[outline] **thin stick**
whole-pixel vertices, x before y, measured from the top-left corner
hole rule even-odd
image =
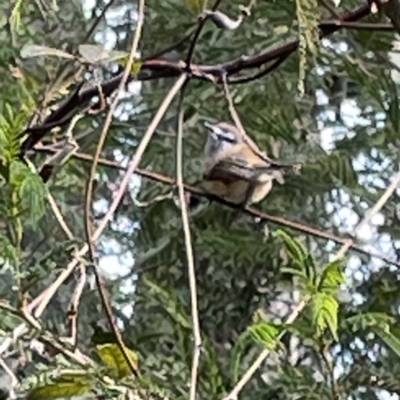
[[[184,86],[180,94],[177,129],[176,156],[176,177],[178,189],[181,214],[185,243],[191,300],[191,309],[193,329],[194,339],[194,344],[191,376],[190,395],[190,400],[196,400],[197,378],[202,344],[197,301],[197,289],[193,250],[186,202],[185,197],[185,193],[183,181],[183,112]]]
[[[172,101],[186,80],[186,76],[182,75],[176,82],[167,95],[147,129],[140,143],[134,156],[131,161],[110,207],[106,214],[100,222],[96,230],[93,234],[92,240],[96,241],[100,236],[112,217],[119,204],[132,175],[135,171],[147,146],[150,141],[153,134]],[[64,281],[78,264],[78,258],[83,257],[88,251],[88,245],[87,243],[74,255],[74,259],[70,262],[51,287],[47,289],[39,296],[48,296],[43,307],[47,306],[48,302],[58,288],[59,283]],[[12,338],[8,337],[0,345],[0,355],[12,344],[14,338],[24,334],[27,325],[24,323],[14,329],[12,333]],[[26,307],[31,307],[32,303]],[[36,298],[34,303],[37,304]]]
[[[279,166],[283,168],[293,168],[294,165],[279,163],[266,156],[258,147],[254,141],[247,135],[243,125],[237,112],[234,105],[233,98],[228,85],[227,78],[225,72],[222,76],[222,81],[226,99],[227,99],[231,116],[244,141],[245,141],[251,150],[261,159],[272,166],[272,165]]]
[[[200,36],[206,22],[206,18],[203,18],[199,23],[197,29],[194,33],[192,41],[190,45],[188,53],[186,59],[186,68],[190,71],[192,59],[194,54],[195,48]],[[222,0],[216,0],[212,8],[211,9],[212,11],[216,11],[220,4]]]
[[[347,240],[339,236],[329,232],[321,230],[317,228],[281,217],[271,215],[250,207],[248,207],[242,211],[261,220],[271,222],[281,226],[284,226],[321,239],[330,240],[338,244],[345,244]],[[174,179],[156,172],[136,168],[135,173],[143,177],[165,184],[170,185],[174,185]],[[350,249],[358,253],[369,257],[373,257],[400,268],[400,263],[390,259],[380,254],[368,251],[359,246],[353,244]],[[126,171],[126,167],[122,166],[119,162],[101,158],[99,164],[122,171]],[[202,197],[208,197],[208,195],[194,186],[184,185],[185,190]],[[83,153],[76,153],[72,157],[85,161],[92,161],[93,157],[89,154]],[[50,153],[57,151],[51,147],[36,147],[34,151]],[[216,201],[228,206],[233,207],[233,206],[219,198],[212,199]]]
[[[86,282],[87,275],[85,266],[82,263],[80,266],[80,277],[73,294],[70,303],[67,318],[67,322],[68,334],[71,340],[74,347],[77,343],[77,329],[78,311],[81,297],[83,293]]]
[[[380,211],[380,210],[385,204],[396,189],[400,182],[400,171],[395,176],[392,182],[376,203],[374,207],[368,211],[362,221],[353,229],[352,236],[355,237],[361,228],[368,224],[373,216]],[[269,349],[264,349],[239,381],[234,388],[223,400],[236,400],[240,392],[249,381],[257,370],[259,369],[270,353]],[[298,306],[294,309],[285,322],[285,325],[292,324],[303,310],[310,299],[308,298],[302,300]],[[336,255],[334,259],[338,259],[342,258],[354,243],[354,239],[348,239]],[[283,331],[277,339],[280,339],[284,333]]]
[[[67,271],[63,271],[64,273],[60,275],[63,278],[59,280],[60,276],[42,295],[41,300],[37,303],[37,307],[35,310],[33,318],[39,318],[58,289],[64,281],[73,271],[73,269]],[[51,193],[47,190],[46,196],[55,217],[57,221],[66,235],[70,240],[76,239],[71,230],[65,221],[61,211],[58,206]],[[76,115],[72,120],[70,124],[66,133],[67,138],[71,138],[73,129],[76,124],[81,117],[82,116]],[[24,307],[23,312],[28,316],[33,310],[36,306],[34,307]],[[36,168],[27,159],[29,166],[37,172]],[[84,268],[83,264],[83,260],[79,257],[81,268]],[[75,253],[76,255],[78,250],[75,245]]]
[[[115,98],[110,106],[99,140],[93,160],[87,184],[85,200],[84,214],[86,237],[88,249],[89,257],[93,266],[96,285],[111,329],[115,335],[117,342],[122,354],[133,375],[137,375],[136,367],[130,357],[121,335],[114,319],[113,313],[109,298],[101,278],[95,258],[94,241],[92,237],[92,233],[90,217],[93,194],[93,189],[94,179],[98,163],[112,120],[113,116],[119,101],[121,95],[132,69],[133,64],[137,51],[142,31],[144,15],[144,0],[139,0],[138,5],[138,16],[136,30],[133,39],[129,56],[122,78],[118,86]]]

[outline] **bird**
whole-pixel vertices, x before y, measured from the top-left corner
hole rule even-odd
[[[240,205],[244,206],[261,202],[271,191],[274,179],[283,184],[283,175],[288,168],[293,169],[293,165],[281,164],[267,157],[250,137],[233,125],[226,122],[221,122],[214,124],[205,121],[204,125],[209,133],[204,147],[203,172],[202,180],[199,185],[202,190],[235,205]]]

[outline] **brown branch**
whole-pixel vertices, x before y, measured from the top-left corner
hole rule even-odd
[[[204,17],[199,21],[198,26],[193,36],[193,38],[186,57],[185,66],[187,72],[191,72],[191,64],[195,48],[201,33],[204,27],[206,22],[206,18]],[[212,8],[211,9],[212,11],[216,11],[220,4],[222,0],[216,0]]]
[[[113,115],[116,109],[124,87],[131,72],[141,36],[144,14],[144,0],[139,0],[138,11],[139,16],[128,59],[121,81],[119,83],[116,96],[109,109],[98,143],[91,167],[87,183],[86,189],[84,213],[84,221],[87,245],[89,258],[93,266],[93,270],[96,284],[110,328],[115,336],[119,348],[132,374],[138,376],[137,368],[130,356],[122,337],[116,324],[108,294],[102,281],[95,257],[95,252],[91,216],[91,209],[93,198],[93,192],[94,180],[99,159],[112,121]]]
[[[191,64],[190,69],[191,77],[196,79],[219,82],[222,75],[226,73],[228,80],[232,75],[236,75],[247,69],[259,68],[268,63],[277,59],[281,60],[268,68],[261,76],[271,72],[299,47],[299,40],[293,40],[276,48],[268,48],[257,55],[242,57],[217,65],[199,65]],[[83,90],[81,83],[74,92],[54,111],[48,116],[42,124],[26,129],[23,133],[29,135],[22,145],[21,155],[24,155],[27,150],[32,149],[51,128],[67,124],[73,116],[76,110],[88,104],[93,97],[100,96],[99,87],[91,87]],[[176,62],[160,59],[143,60],[141,70],[135,79],[141,81],[172,77],[178,77],[187,70],[187,64],[181,60]],[[345,24],[355,22],[370,14],[370,7],[366,4],[353,11],[347,12],[340,16],[340,24],[336,21],[320,25],[320,36],[325,37],[341,29]],[[108,97],[117,89],[122,78],[122,73],[99,85],[104,97]],[[246,78],[240,82],[240,77],[236,83],[242,83],[247,82]],[[134,77],[130,76],[127,81],[128,84]],[[200,23],[198,29],[200,31]]]
[[[71,299],[67,315],[67,329],[68,335],[71,340],[73,346],[77,346],[77,331],[78,311],[81,297],[83,293],[86,282],[86,268],[82,263],[80,266],[80,276]]]
[[[304,224],[281,217],[271,215],[250,207],[241,210],[248,215],[261,219],[260,220],[272,222],[279,226],[283,226],[321,239],[329,240],[342,245],[346,243],[348,239],[344,239],[339,236],[329,232]],[[139,176],[168,185],[175,186],[175,180],[167,176],[155,172],[136,168],[135,173]],[[202,191],[201,189],[188,185],[183,185],[186,191],[219,203],[234,209],[239,209],[239,207]],[[396,266],[400,268],[400,262],[395,261],[376,253],[368,251],[356,245],[352,245],[351,248],[354,252],[370,257],[379,259],[389,264]],[[113,161],[108,159],[100,158],[98,164],[104,166],[122,171],[126,171],[126,167],[121,166],[120,162]],[[77,152],[71,157],[73,158],[92,163],[93,157],[89,154]],[[57,149],[51,147],[37,146],[33,151],[47,154],[57,152]]]
[[[227,80],[229,84],[240,84],[247,83],[252,81],[257,80],[265,76],[275,69],[287,59],[288,55],[284,55],[276,60],[269,66],[260,71],[255,74],[246,77]]]
[[[191,315],[192,319],[194,343],[192,365],[191,372],[190,393],[189,400],[196,400],[196,394],[198,375],[198,371],[200,359],[202,342],[199,317],[197,288],[194,255],[186,200],[185,195],[183,179],[183,135],[184,113],[183,105],[184,101],[184,95],[185,85],[182,86],[178,107],[177,126],[176,151],[176,183],[177,183],[184,237],[188,272],[191,303]]]
[[[336,27],[353,30],[363,30],[383,32],[392,32],[395,30],[393,24],[375,23],[348,22],[337,20],[331,20],[329,21],[323,21],[319,24],[321,28],[330,29]]]

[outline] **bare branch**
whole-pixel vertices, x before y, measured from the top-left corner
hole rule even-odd
[[[196,400],[197,379],[202,341],[201,336],[199,319],[197,301],[197,289],[193,250],[192,241],[190,231],[189,221],[183,179],[183,111],[184,91],[185,85],[181,90],[177,122],[176,158],[176,178],[178,189],[185,244],[188,268],[189,281],[191,300],[191,309],[193,329],[194,339],[194,345],[191,376],[190,395],[189,400]]]
[[[329,232],[307,225],[281,217],[275,216],[262,212],[251,207],[246,208],[241,211],[263,221],[267,221],[319,238],[332,241],[338,244],[344,244],[348,240]],[[136,168],[135,173],[145,178],[169,185],[174,185],[174,179],[153,171],[149,171]],[[361,247],[353,244],[350,249],[362,255],[379,259],[389,264],[396,266],[400,268],[400,262],[370,251],[365,250]],[[206,193],[198,188],[188,185],[184,185],[185,190],[198,196],[204,197],[232,208],[238,207],[221,199]],[[105,159],[100,159],[98,164],[123,171],[126,171],[126,168],[122,166],[118,162]],[[91,155],[83,153],[77,153],[72,157],[89,162],[94,158]],[[48,153],[52,153],[56,151],[53,147],[36,147],[34,151]]]
[[[121,335],[114,319],[113,313],[109,298],[101,278],[96,261],[95,256],[94,241],[92,237],[91,208],[93,197],[93,188],[95,175],[98,163],[112,120],[114,114],[124,87],[131,72],[132,68],[137,52],[142,31],[144,15],[144,8],[145,4],[144,0],[139,0],[138,11],[139,16],[137,23],[135,34],[133,39],[129,56],[122,78],[119,84],[115,98],[110,106],[99,140],[93,160],[87,183],[85,200],[84,215],[86,237],[88,249],[89,258],[92,264],[98,291],[111,329],[115,335],[120,350],[133,375],[137,375],[136,368],[127,350]],[[102,90],[100,86],[99,92]]]

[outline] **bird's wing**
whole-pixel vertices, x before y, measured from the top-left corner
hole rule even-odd
[[[205,174],[204,178],[211,180],[220,180],[228,183],[240,180],[253,181],[257,174],[255,169],[248,163],[244,159],[236,157],[230,157],[219,161]]]

